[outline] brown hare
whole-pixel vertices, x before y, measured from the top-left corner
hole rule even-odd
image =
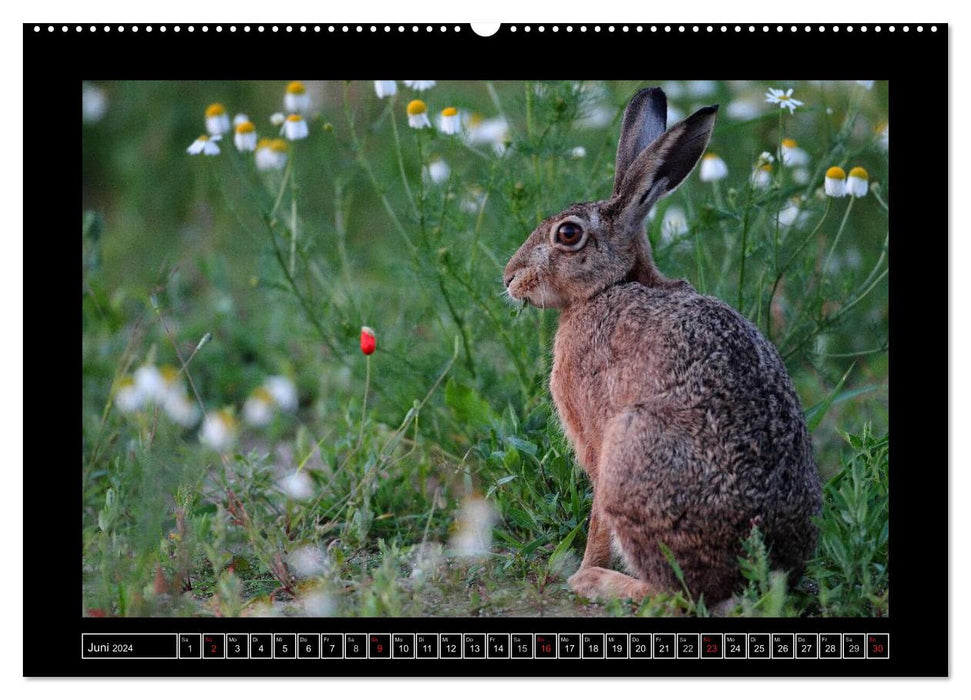
[[[812,519],[821,509],[821,487],[801,406],[777,349],[744,317],[717,298],[701,295],[685,280],[667,278],[655,267],[643,223],[652,206],[685,180],[705,151],[716,120],[717,106],[705,107],[666,130],[666,97],[659,88],[638,91],[626,109],[619,141],[613,192],[606,201],[575,204],[539,224],[506,266],[503,278],[510,297],[560,311],[550,388],[563,427],[580,464],[592,481],[594,495],[586,550],[579,570],[568,581],[574,592],[590,598],[642,597],[681,588],[660,545],[668,547],[683,571],[690,592],[712,604],[729,599],[740,583],[738,560],[742,541],[757,523],[769,548],[773,565],[797,576],[816,546],[817,532]],[[613,544],[632,576],[608,569]]]

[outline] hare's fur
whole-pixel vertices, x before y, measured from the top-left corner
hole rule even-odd
[[[797,576],[814,549],[817,535],[812,519],[821,506],[820,484],[800,403],[777,351],[746,318],[718,299],[700,295],[684,280],[668,280],[655,268],[642,227],[647,208],[682,182],[703,152],[714,124],[714,108],[703,109],[668,131],[656,116],[665,103],[659,90],[641,91],[629,105],[618,153],[617,179],[611,200],[576,205],[542,223],[507,265],[506,280],[510,296],[561,309],[550,387],[559,416],[579,462],[592,481],[594,494],[587,546],[581,567],[569,582],[575,592],[592,598],[635,597],[681,589],[660,545],[668,547],[682,569],[689,591],[713,604],[730,597],[740,584],[738,560],[742,541],[757,524],[768,543],[773,564]],[[586,237],[577,249],[559,244],[557,229],[565,223],[583,228]],[[631,576],[610,569],[611,544],[618,549]]]

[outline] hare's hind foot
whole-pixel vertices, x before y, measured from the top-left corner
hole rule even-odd
[[[650,584],[617,571],[595,566],[586,566],[579,569],[568,581],[571,588],[576,594],[594,600],[629,599],[640,601],[649,595],[653,595],[659,592]]]

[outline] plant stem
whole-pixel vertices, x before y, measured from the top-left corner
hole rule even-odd
[[[821,269],[821,274],[826,275],[830,261],[839,241],[845,227],[854,202],[856,198],[851,196],[849,204],[848,204],[839,228],[831,246],[827,256]]]
[[[362,405],[361,421],[359,439],[355,450],[359,450],[363,442],[364,433],[366,418],[366,413],[370,379],[370,355],[366,355],[366,374],[364,394]]]

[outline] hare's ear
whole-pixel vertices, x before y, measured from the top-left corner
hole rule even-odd
[[[641,223],[655,202],[676,189],[691,172],[707,148],[714,127],[718,106],[714,105],[700,109],[665,132],[638,155],[628,168],[623,180],[615,190],[613,203],[622,219],[637,232],[641,230]]]
[[[659,88],[646,88],[639,91],[629,102],[624,115],[617,151],[615,171],[614,195],[616,195],[627,171],[639,154],[666,131],[667,109],[666,94]]]

